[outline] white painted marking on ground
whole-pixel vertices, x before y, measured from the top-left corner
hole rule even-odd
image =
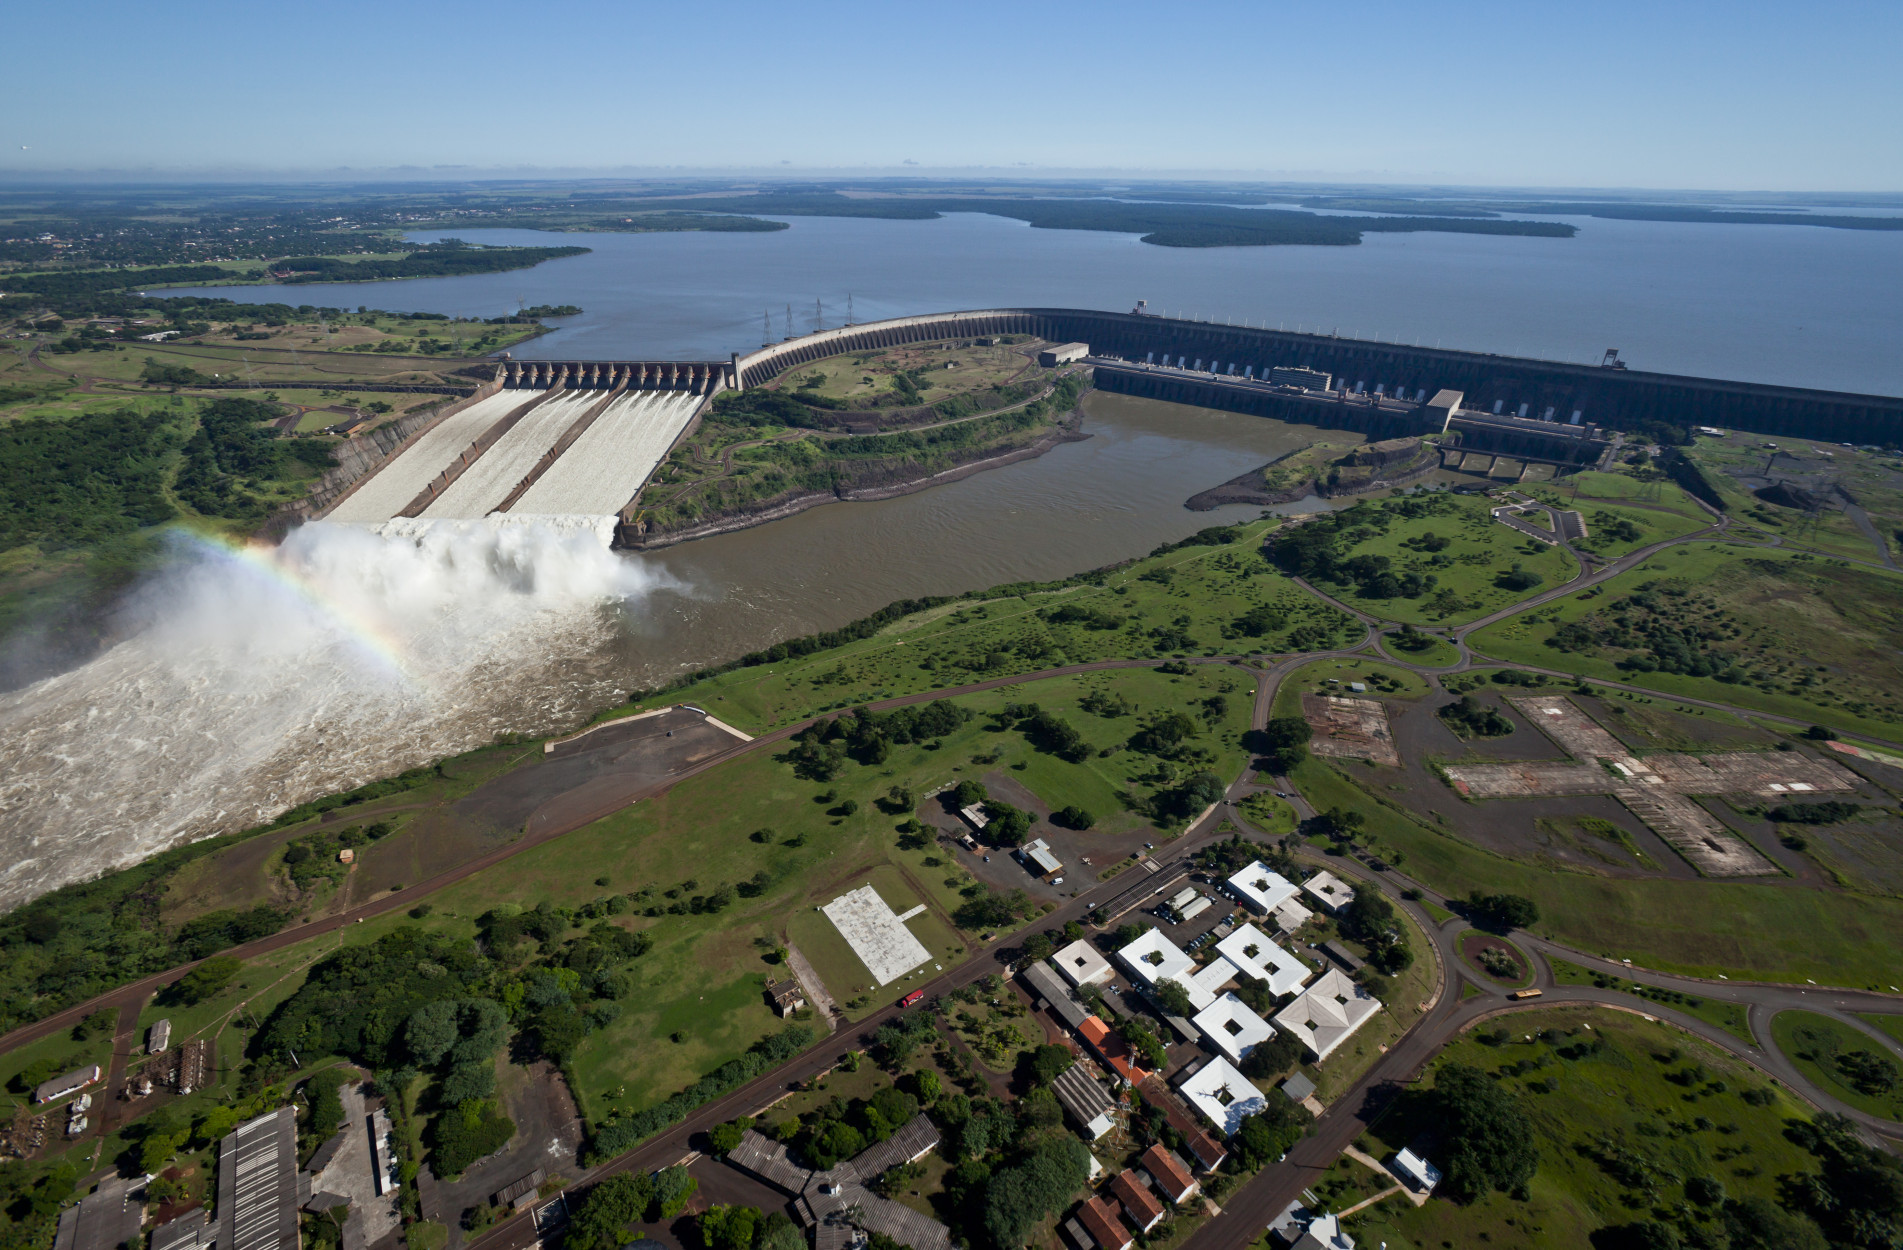
[[[869,884],[841,896],[821,908],[865,965],[880,986],[888,984],[930,959],[929,953]]]

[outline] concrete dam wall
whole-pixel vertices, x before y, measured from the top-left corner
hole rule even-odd
[[[1471,411],[1527,415],[1567,424],[1576,412],[1585,421],[1615,428],[1650,419],[1856,443],[1903,442],[1903,398],[1794,388],[1239,327],[1130,313],[1034,308],[981,310],[902,318],[824,331],[763,348],[734,361],[741,386],[754,386],[824,356],[922,341],[996,334],[1029,334],[1052,341],[1089,343],[1093,358],[1114,357],[1132,363],[1182,359],[1190,371],[1261,375],[1273,368],[1305,367],[1329,373],[1349,388],[1420,402],[1444,388],[1460,391]],[[1155,397],[1225,409],[1259,402],[1246,392],[1168,384],[1160,379],[1146,384]]]

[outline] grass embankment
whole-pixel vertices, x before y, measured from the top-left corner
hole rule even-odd
[[[1903,1088],[1899,1088],[1895,1058],[1881,1044],[1843,1021],[1804,1011],[1782,1011],[1772,1018],[1771,1033],[1776,1045],[1812,1083],[1838,1100],[1861,1111],[1893,1121],[1903,1121]]]
[[[1283,679],[1275,697],[1272,715],[1278,717],[1301,716],[1300,697],[1304,692],[1356,698],[1417,700],[1432,692],[1428,680],[1408,670],[1356,656],[1342,659],[1319,660],[1296,669]],[[1353,683],[1363,684],[1367,689],[1358,692],[1351,689]]]
[[[1474,651],[1503,660],[1565,669],[1586,677],[1622,681],[1669,694],[1707,699],[1816,722],[1888,739],[1903,738],[1903,601],[1895,575],[1804,556],[1727,544],[1695,544],[1669,549],[1593,589],[1481,630],[1466,639]]]
[[[1534,898],[1542,913],[1535,931],[1551,940],[1614,959],[1629,958],[1642,967],[1708,977],[1721,974],[1790,982],[1814,979],[1820,983],[1866,987],[1888,985],[1894,978],[1894,951],[1903,946],[1903,901],[1846,892],[1741,881],[1615,879],[1562,871],[1485,852],[1451,834],[1432,831],[1320,761],[1311,759],[1299,767],[1293,780],[1316,808],[1340,806],[1365,813],[1367,841],[1403,851],[1406,872],[1447,897],[1464,897],[1476,887]]]
[[[1785,1120],[1808,1117],[1808,1110],[1741,1061],[1674,1028],[1604,1009],[1552,1008],[1516,1013],[1464,1035],[1441,1053],[1420,1085],[1448,1064],[1464,1064],[1498,1076],[1501,1086],[1515,1094],[1532,1122],[1540,1159],[1526,1202],[1496,1191],[1467,1207],[1436,1198],[1418,1209],[1399,1195],[1345,1222],[1358,1244],[1426,1247],[1479,1245],[1591,1250],[1597,1230],[1641,1218],[1646,1206],[1679,1207],[1687,1180],[1716,1177],[1730,1197],[1776,1197],[1781,1176],[1809,1170],[1814,1160],[1784,1137]],[[1403,1098],[1394,1112],[1376,1123],[1367,1143],[1378,1159],[1412,1143],[1426,1128]],[[1765,1106],[1745,1102],[1745,1091],[1764,1091],[1770,1098]],[[1480,1039],[1501,1032],[1509,1038],[1494,1046]]]
[[[1624,992],[1651,1004],[1697,1018],[1724,1030],[1748,1045],[1758,1045],[1749,1028],[1747,1011],[1739,1005],[1650,986],[1621,977],[1602,974],[1558,958],[1548,958],[1555,980],[1560,985],[1587,985]]]
[[[995,588],[984,597],[948,601],[889,622],[874,635],[810,653],[787,654],[785,643],[762,653],[746,664],[640,700],[604,715],[603,720],[684,700],[714,709],[721,718],[752,733],[770,729],[826,710],[1058,666],[1114,659],[1158,659],[1310,649],[1360,638],[1360,625],[1272,571],[1253,545],[1273,523],[1259,522],[1230,531],[1219,530],[1212,546],[1192,542],[1103,574],[1090,574],[1054,583]]]
[[[960,340],[913,344],[828,357],[791,370],[769,384],[771,388],[798,399],[836,402],[849,409],[936,404],[958,395],[981,393],[1039,375],[1033,358],[1040,343],[1011,335],[1012,342],[997,345]]]
[[[1378,636],[1377,643],[1382,652],[1397,662],[1435,668],[1449,667],[1459,662],[1461,652],[1450,643],[1431,634],[1416,632],[1404,637],[1390,630]]]

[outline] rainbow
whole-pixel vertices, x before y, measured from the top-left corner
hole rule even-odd
[[[276,547],[260,543],[237,543],[218,535],[207,535],[180,528],[173,532],[185,546],[224,566],[251,574],[290,593],[335,625],[367,656],[392,675],[410,684],[417,680],[408,667],[402,643],[385,625],[345,606],[318,584],[278,558]]]

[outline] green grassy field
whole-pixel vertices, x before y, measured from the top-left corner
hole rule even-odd
[[[1415,958],[1410,967],[1397,976],[1378,978],[1372,990],[1382,999],[1385,1009],[1370,1019],[1318,1065],[1303,1065],[1317,1087],[1317,1097],[1325,1104],[1331,1104],[1349,1090],[1419,1020],[1424,1005],[1435,992],[1439,970],[1428,939],[1411,916],[1398,906],[1395,910]],[[1344,942],[1350,949],[1365,955],[1365,949],[1355,942]],[[1344,874],[1351,882],[1357,878]]]
[[[1624,681],[1669,694],[1698,697],[1827,724],[1839,729],[1892,739],[1903,736],[1903,668],[1898,645],[1903,638],[1903,598],[1893,575],[1803,556],[1722,544],[1694,544],[1665,551],[1595,589],[1486,628],[1467,638],[1473,650],[1499,659],[1568,669],[1586,677]],[[1621,667],[1624,658],[1646,654],[1641,647],[1598,645],[1566,652],[1549,644],[1560,629],[1583,621],[1598,636],[1612,636],[1625,601],[1649,582],[1684,589],[1686,594],[1662,610],[1668,619],[1698,626],[1710,635],[1703,648],[1714,660],[1735,663],[1743,681]]]
[[[1270,569],[1255,546],[1271,522],[1247,525],[1238,541],[1217,546],[1192,546],[1138,561],[1097,578],[1086,578],[975,602],[960,600],[895,621],[875,635],[821,653],[742,667],[617,708],[604,719],[686,700],[717,710],[719,717],[752,733],[790,723],[821,711],[1020,672],[1107,659],[1271,653],[1360,637],[1360,626]],[[1238,629],[1235,622],[1258,608],[1273,628],[1258,637]]]
[[[886,396],[908,405],[936,403],[953,395],[1005,385],[1027,374],[1035,379],[1039,373],[1027,353],[1037,345],[1027,342],[1014,345],[956,347],[945,344],[917,344],[830,357],[788,371],[772,384],[774,388],[795,396],[811,394],[846,402],[854,407],[870,407]],[[908,393],[894,383],[900,372],[915,380],[914,390]]]
[[[1455,1062],[1498,1074],[1502,1086],[1517,1095],[1533,1125],[1540,1157],[1527,1202],[1496,1192],[1466,1207],[1435,1198],[1418,1209],[1399,1196],[1345,1221],[1359,1245],[1492,1247],[1588,1250],[1597,1229],[1644,1218],[1648,1207],[1679,1209],[1684,1181],[1701,1175],[1717,1178],[1731,1197],[1776,1197],[1780,1175],[1809,1170],[1811,1157],[1783,1137],[1785,1120],[1808,1117],[1808,1109],[1773,1086],[1770,1106],[1748,1105],[1740,1093],[1766,1084],[1749,1065],[1675,1029],[1606,1009],[1564,1008],[1517,1012],[1502,1022],[1512,1038],[1497,1047],[1481,1042],[1487,1024],[1455,1041],[1437,1058],[1422,1086],[1444,1065]],[[1368,1136],[1378,1159],[1412,1143],[1425,1127],[1404,1099]],[[1626,1186],[1614,1177],[1620,1174],[1648,1179]],[[1616,1156],[1630,1166],[1601,1165]],[[1596,1040],[1596,1054],[1579,1051]]]
[[[1903,1119],[1903,1089],[1896,1086],[1894,1058],[1870,1037],[1843,1022],[1813,1013],[1798,1011],[1779,1012],[1770,1023],[1775,1044],[1817,1087],[1858,1110],[1894,1121]],[[1881,1062],[1889,1062],[1891,1085],[1887,1090],[1859,1088],[1839,1064],[1848,1057],[1860,1054],[1874,1056]]]
[[[1903,1015],[1876,1013],[1858,1013],[1860,1018],[1874,1025],[1899,1041],[1903,1041]]]
[[[1701,976],[1725,975],[1788,982],[1815,979],[1818,983],[1870,987],[1893,982],[1896,950],[1903,946],[1903,902],[1847,892],[1738,881],[1622,880],[1550,869],[1482,851],[1452,834],[1432,831],[1313,758],[1299,767],[1293,780],[1315,807],[1348,806],[1366,814],[1368,841],[1404,851],[1406,872],[1446,896],[1463,897],[1476,888],[1522,894],[1535,900],[1543,913],[1535,931],[1552,940],[1613,959],[1629,958],[1642,967]]]

